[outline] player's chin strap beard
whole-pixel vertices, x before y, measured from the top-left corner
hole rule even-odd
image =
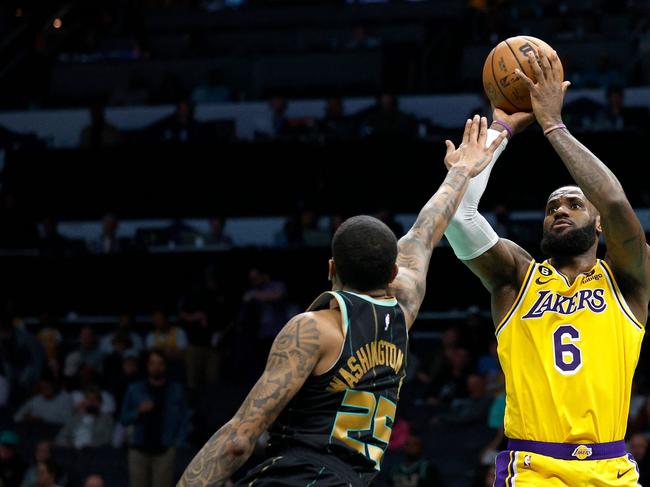
[[[595,220],[581,227],[570,229],[560,235],[557,235],[545,230],[540,246],[543,253],[551,257],[571,257],[583,254],[589,250],[594,244],[597,238],[596,231],[596,224]]]

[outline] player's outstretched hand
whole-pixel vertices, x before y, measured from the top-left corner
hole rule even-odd
[[[517,112],[510,114],[508,114],[501,109],[497,108],[492,104],[493,116],[493,123],[499,121],[504,122],[511,127],[514,135],[523,131],[535,121],[535,115],[531,112]],[[497,125],[492,127],[497,130],[501,131],[504,127]]]
[[[567,81],[562,81],[560,63],[559,59],[555,50],[549,57],[543,50],[538,49],[536,58],[532,52],[528,54],[537,82],[534,82],[519,69],[514,70],[518,77],[524,81],[530,93],[533,110],[536,118],[543,130],[562,123],[561,112],[565,94],[571,83]]]
[[[472,119],[468,119],[466,123],[462,142],[458,148],[449,140],[445,141],[447,148],[446,155],[444,161],[448,169],[452,167],[460,167],[467,168],[471,176],[473,177],[480,173],[489,163],[492,159],[493,154],[496,149],[506,137],[507,133],[505,130],[486,148],[487,130],[487,118],[476,115]]]

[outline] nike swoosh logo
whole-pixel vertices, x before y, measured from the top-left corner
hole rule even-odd
[[[557,278],[553,277],[549,278],[548,280],[544,281],[541,280],[541,277],[538,277],[535,282],[539,285],[543,285]]]
[[[631,470],[632,470],[631,468],[627,470],[621,474],[620,472],[618,473],[617,474],[617,479],[619,479]]]

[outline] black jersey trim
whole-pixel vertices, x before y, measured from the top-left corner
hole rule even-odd
[[[323,295],[328,294],[337,300],[342,318],[342,325],[343,339],[339,353],[336,359],[328,369],[322,373],[317,375],[314,374],[314,377],[321,377],[333,370],[339,362],[346,345],[346,341],[351,340],[349,330],[349,322],[347,306],[343,297],[336,292],[332,291],[327,291],[320,296],[315,303],[320,300]],[[309,309],[311,310],[311,305]]]
[[[342,292],[351,294],[373,304],[386,307],[393,307],[398,304],[397,299],[393,297],[388,299],[381,300],[373,298],[367,295],[361,294],[346,290]]]

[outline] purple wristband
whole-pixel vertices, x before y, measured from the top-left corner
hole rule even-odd
[[[501,126],[508,132],[509,136],[510,139],[514,136],[514,132],[511,126],[505,122],[501,120],[494,120],[493,123]]]

